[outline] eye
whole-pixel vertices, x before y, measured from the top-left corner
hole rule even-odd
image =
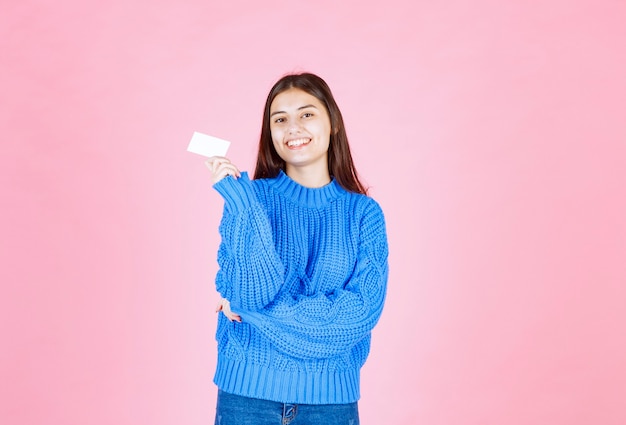
[[[301,116],[304,118],[309,118],[314,116],[314,114],[310,112],[306,112]]]
[[[274,123],[278,123],[277,124],[285,122],[285,118],[283,117],[279,117],[274,120]]]

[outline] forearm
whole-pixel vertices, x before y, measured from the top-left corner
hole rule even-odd
[[[218,291],[229,300],[234,308],[239,308],[256,310],[264,307],[275,297],[284,280],[284,267],[275,249],[270,223],[264,210],[257,200],[251,182],[244,173],[239,179],[226,178],[214,186],[220,192],[225,200],[224,214],[219,229],[222,240],[218,253],[218,263],[220,267],[216,281]]]

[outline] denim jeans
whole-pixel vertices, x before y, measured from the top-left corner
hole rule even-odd
[[[215,425],[359,425],[357,402],[348,404],[309,405],[305,404],[289,404],[234,395],[219,390],[218,394]]]

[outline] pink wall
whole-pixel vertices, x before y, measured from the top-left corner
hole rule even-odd
[[[363,372],[362,423],[369,424],[407,423],[437,425],[624,424],[626,383],[626,124],[626,3],[615,1],[387,1],[365,6],[363,2],[240,2],[117,0],[104,2],[27,0],[5,3],[0,14],[0,203],[1,207],[0,308],[0,424],[172,425],[213,423],[215,389],[211,381],[215,361],[213,277],[221,201],[212,189],[201,158],[184,151],[193,130],[232,140],[231,157],[245,169],[252,169],[264,98],[271,84],[286,71],[311,70],[328,80],[345,115],[357,164],[386,212],[391,248],[391,281],[386,312],[374,336],[373,353]]]

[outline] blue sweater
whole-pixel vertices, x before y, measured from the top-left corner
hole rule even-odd
[[[320,404],[350,403],[359,400],[360,370],[369,353],[371,332],[381,314],[385,297],[388,272],[388,250],[384,218],[381,208],[372,198],[344,190],[335,180],[321,188],[308,188],[300,185],[282,172],[275,179],[250,180],[245,172],[240,178],[226,177],[213,186],[225,199],[223,215],[219,230],[222,238],[217,257],[220,268],[216,277],[216,286],[219,293],[231,302],[231,309],[242,317],[242,323],[230,322],[220,313],[217,326],[218,360],[214,382],[223,391],[244,396],[287,403]]]

